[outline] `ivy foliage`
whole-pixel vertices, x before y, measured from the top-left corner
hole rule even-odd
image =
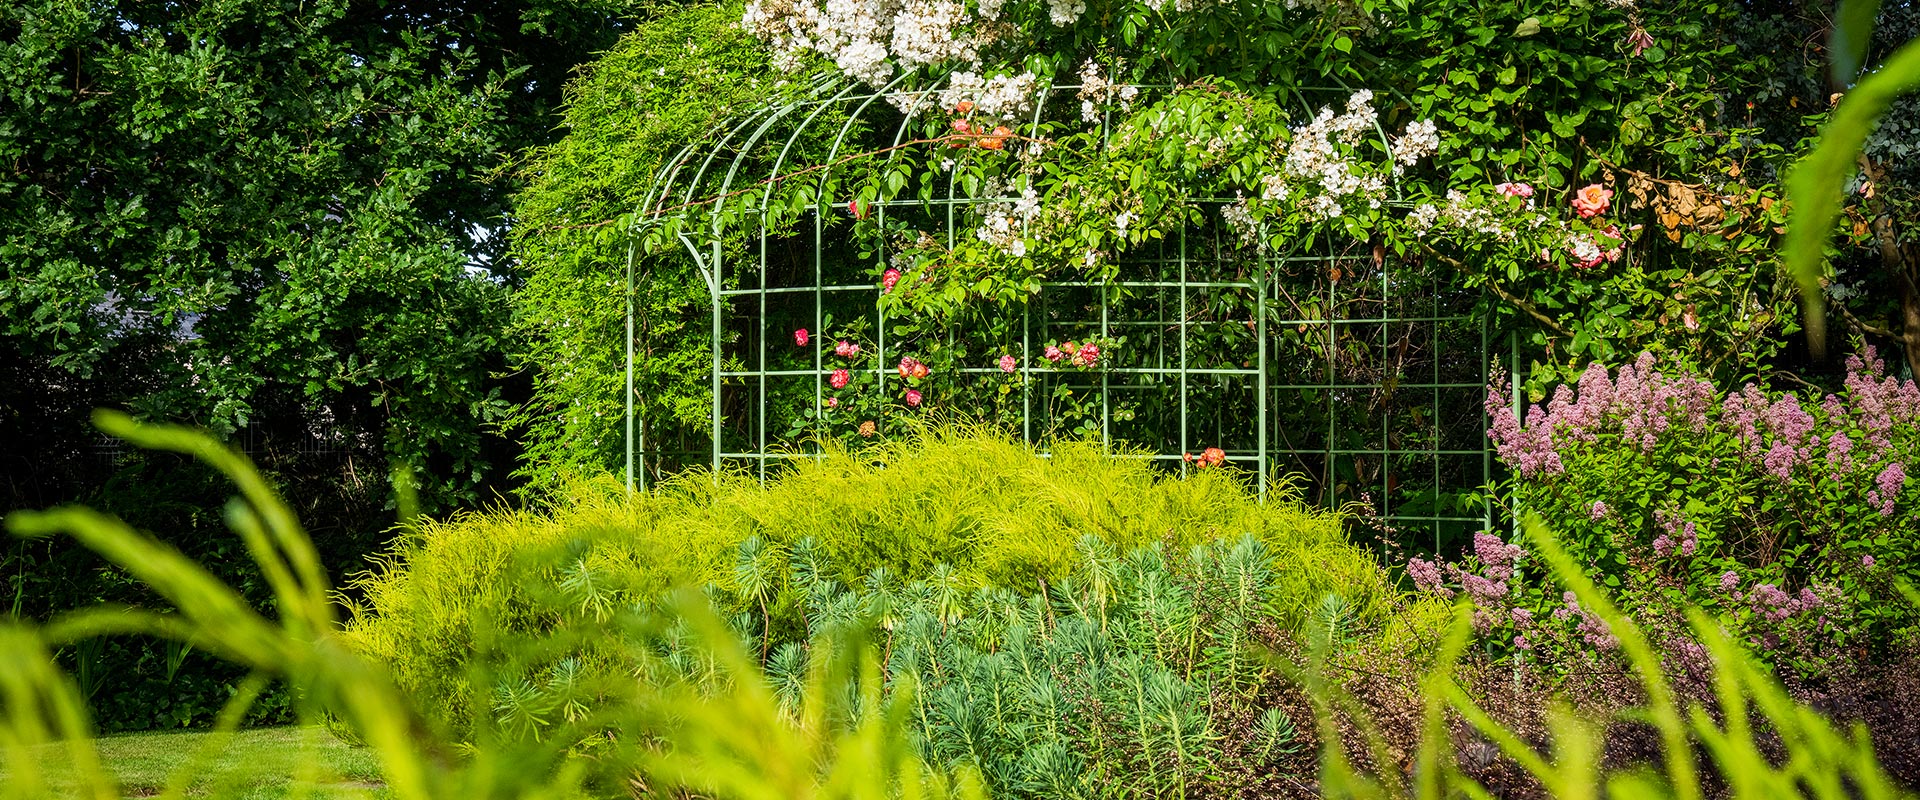
[[[738,6],[695,6],[667,13],[645,23],[583,72],[569,88],[560,141],[532,151],[523,168],[527,186],[516,197],[513,249],[528,277],[514,299],[513,333],[519,357],[537,367],[535,397],[512,418],[528,439],[524,472],[537,483],[582,470],[595,471],[615,464],[622,445],[626,276],[631,235],[627,223],[655,187],[655,176],[694,141],[710,141],[762,105],[805,95],[808,87],[767,70],[765,51],[740,28]],[[667,432],[706,421],[711,297],[701,273],[676,242],[671,253],[637,253],[632,265],[637,286],[636,397],[640,417]],[[691,173],[710,153],[698,151],[686,169]],[[804,157],[818,157],[815,142],[800,145]]]

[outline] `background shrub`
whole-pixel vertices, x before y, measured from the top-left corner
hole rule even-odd
[[[1688,632],[1682,608],[1706,608],[1762,656],[1804,677],[1820,676],[1844,660],[1887,651],[1911,637],[1916,616],[1896,587],[1920,577],[1920,507],[1907,487],[1906,469],[1920,454],[1920,386],[1884,375],[1884,366],[1870,350],[1849,360],[1844,390],[1821,398],[1765,391],[1751,384],[1724,394],[1698,375],[1658,368],[1650,355],[1613,373],[1594,365],[1575,386],[1560,385],[1547,406],[1529,408],[1523,424],[1497,387],[1488,397],[1494,443],[1513,474],[1505,485],[1510,502],[1547,520],[1588,574],[1684,661],[1700,662],[1705,656]],[[1552,581],[1518,580],[1521,547],[1481,534],[1465,566],[1408,562],[1414,582],[1450,597],[1456,586],[1480,607],[1479,627],[1519,649],[1611,650],[1619,644],[1606,625]]]

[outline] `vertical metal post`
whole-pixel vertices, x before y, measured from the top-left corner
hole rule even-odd
[[[1435,553],[1439,550],[1441,534],[1441,523],[1438,517],[1443,516],[1439,507],[1441,495],[1440,469],[1442,429],[1440,397],[1441,357],[1440,309],[1438,280],[1430,279],[1431,314],[1428,324],[1430,340],[1429,357],[1432,364],[1431,377],[1430,412],[1433,422],[1429,457],[1431,466],[1432,492],[1432,515],[1437,518],[1432,522]]]
[[[1523,410],[1521,384],[1519,376],[1519,354],[1517,338],[1517,332],[1510,331],[1509,377],[1513,413],[1524,422],[1524,417],[1520,417]],[[1510,541],[1517,540],[1520,534],[1520,524],[1521,508],[1517,500],[1513,500],[1510,511],[1511,519],[1511,528]]]
[[[709,276],[711,283],[712,304],[710,342],[712,404],[711,409],[711,479],[717,487],[720,479],[722,444],[722,426],[721,409],[722,401],[721,384],[722,356],[721,351],[723,290],[724,286],[721,247],[720,240],[716,236],[713,245],[713,258]]]
[[[1380,486],[1380,516],[1385,530],[1392,531],[1392,526],[1386,521],[1391,515],[1391,446],[1390,433],[1392,417],[1392,393],[1383,385],[1378,389],[1381,405],[1382,418],[1379,454]],[[1390,323],[1383,321],[1392,318],[1389,311],[1392,295],[1387,269],[1383,263],[1380,269],[1381,296],[1378,329],[1380,334],[1383,376],[1387,367],[1392,364],[1391,349]],[[1385,380],[1394,381],[1397,389],[1397,376],[1388,376]]]
[[[768,317],[768,270],[763,265],[759,272],[759,290],[757,298],[756,331],[757,346],[756,393],[757,410],[755,419],[756,457],[755,471],[759,480],[764,483],[767,477],[767,440],[768,342],[770,331]],[[764,232],[761,237],[764,244]]]
[[[1179,365],[1177,374],[1179,383],[1180,449],[1182,454],[1181,473],[1183,477],[1188,473],[1188,464],[1184,456],[1190,453],[1188,422],[1188,330],[1189,318],[1188,305],[1189,279],[1186,255],[1186,225],[1180,229],[1178,257],[1179,271]]]
[[[1265,238],[1263,235],[1259,252],[1256,295],[1256,326],[1258,367],[1257,372],[1258,411],[1257,434],[1257,487],[1259,496],[1264,503],[1267,492],[1269,477],[1268,451],[1269,397],[1269,368],[1267,350],[1266,320],[1267,316],[1265,303],[1269,276],[1269,260],[1265,252]]]
[[[1103,453],[1111,450],[1111,436],[1110,427],[1111,413],[1109,372],[1103,368],[1100,372],[1102,444]],[[1103,281],[1101,286],[1100,337],[1104,340],[1109,334],[1109,307],[1113,287],[1109,281]],[[1113,354],[1106,354],[1110,359]]]
[[[1031,405],[1033,376],[1031,339],[1032,335],[1031,309],[1035,298],[1028,298],[1023,302],[1022,317],[1022,336],[1020,370],[1022,385],[1022,424],[1023,442],[1030,444],[1034,442],[1031,421]]]
[[[1324,352],[1326,363],[1324,387],[1327,424],[1327,434],[1323,467],[1324,489],[1329,506],[1338,507],[1336,476],[1337,446],[1334,397],[1336,336],[1334,320],[1335,287],[1332,278],[1333,263],[1330,259],[1323,273],[1326,287],[1326,300],[1321,314],[1326,333],[1326,344]]]
[[[1480,396],[1478,405],[1481,422],[1478,429],[1481,433],[1475,439],[1480,443],[1482,459],[1482,479],[1481,483],[1483,503],[1482,529],[1490,532],[1493,518],[1491,488],[1493,472],[1492,463],[1492,451],[1487,445],[1485,432],[1491,428],[1491,420],[1485,409],[1484,396]],[[1481,347],[1479,353],[1479,362],[1484,370],[1492,365],[1489,324],[1485,315],[1479,317]]]
[[[635,373],[634,360],[635,292],[634,267],[635,247],[630,238],[627,249],[626,274],[625,353],[625,483],[628,493],[635,492]]]

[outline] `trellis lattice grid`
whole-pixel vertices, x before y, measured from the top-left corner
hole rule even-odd
[[[861,422],[882,438],[899,427],[896,417],[940,410],[1001,425],[1045,449],[1063,437],[1090,438],[1180,471],[1196,468],[1187,456],[1212,446],[1249,472],[1261,493],[1282,484],[1311,501],[1337,507],[1358,502],[1393,531],[1431,531],[1434,545],[1489,526],[1493,512],[1477,492],[1493,475],[1482,400],[1493,355],[1475,293],[1359,242],[1320,237],[1296,242],[1287,253],[1245,246],[1218,221],[1225,198],[1196,199],[1210,223],[1118,256],[1110,277],[1047,281],[1024,303],[984,306],[974,316],[931,326],[883,312],[878,274],[888,263],[889,240],[846,235],[844,202],[819,198],[796,229],[752,231],[745,247],[729,246],[722,218],[699,198],[734,195],[749,169],[767,170],[745,190],[766,192],[792,172],[819,181],[855,147],[898,154],[913,117],[894,108],[904,76],[875,93],[822,81],[808,99],[759,109],[688,145],[661,169],[641,214],[676,213],[702,221],[679,238],[711,295],[711,410],[703,460],[716,471],[736,467],[766,478],[785,460],[817,457],[825,437],[853,441]],[[929,390],[925,408],[842,409],[829,377],[841,367],[861,377],[868,393],[890,398],[898,358],[927,352],[945,354],[944,395]],[[945,197],[880,200],[863,207],[880,229],[905,228],[954,240],[965,235],[969,205],[1004,199],[968,197],[951,181]],[[677,461],[691,461],[697,446],[649,448],[634,411],[633,264],[628,260],[627,480],[632,487]],[[1040,356],[1047,344],[1091,340],[1111,343],[1096,370],[1066,370]],[[821,160],[795,164],[796,143],[818,125],[838,126]],[[1080,87],[1056,84],[1041,92],[1028,133],[1036,136],[1049,111],[1080,109],[1056,99]],[[834,359],[832,343],[849,330],[866,343],[858,363]],[[803,327],[817,340],[802,348],[790,340]],[[1014,357],[1011,373],[998,364],[1001,355]]]

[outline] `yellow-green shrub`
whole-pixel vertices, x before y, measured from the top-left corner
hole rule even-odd
[[[382,567],[357,580],[365,599],[348,630],[360,650],[390,666],[400,684],[457,727],[487,710],[469,696],[476,671],[508,643],[655,603],[672,586],[711,587],[717,599],[768,609],[760,617],[773,631],[801,624],[788,578],[789,555],[800,544],[841,584],[939,579],[965,588],[997,587],[1029,591],[1067,576],[1081,560],[1075,544],[1090,534],[1124,553],[1156,542],[1180,552],[1197,544],[1252,535],[1266,542],[1277,574],[1270,603],[1281,621],[1294,625],[1328,594],[1339,594],[1362,621],[1382,616],[1393,589],[1370,554],[1347,543],[1338,514],[1304,506],[1284,491],[1262,500],[1246,487],[1244,474],[1205,469],[1184,480],[1157,470],[1143,459],[1105,453],[1096,445],[1062,445],[1045,458],[1030,447],[978,429],[948,428],[859,455],[841,453],[797,464],[765,485],[744,475],[692,474],[632,497],[608,480],[578,482],[542,509],[469,514],[416,525]],[[573,643],[567,651],[587,669],[617,666],[623,657],[615,646]],[[541,679],[523,664],[487,678],[495,684]]]

